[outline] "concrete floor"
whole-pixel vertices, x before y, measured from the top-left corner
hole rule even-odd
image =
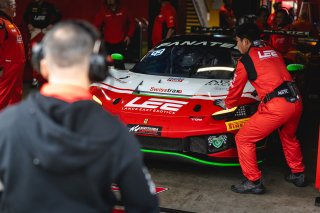
[[[306,165],[306,171],[309,181],[309,186],[302,188],[298,188],[284,180],[284,174],[288,171],[279,142],[271,143],[267,152],[267,158],[261,167],[267,192],[263,195],[245,195],[233,193],[230,189],[231,185],[239,183],[242,177],[240,168],[228,168],[206,167],[183,162],[178,162],[168,159],[146,159],[146,164],[149,169],[153,179],[157,186],[169,188],[169,190],[159,194],[161,207],[166,208],[190,212],[210,213],[213,212],[234,212],[238,213],[261,212],[292,212],[296,213],[316,212],[320,212],[320,207],[315,206],[315,197],[320,196],[320,194],[314,187],[317,150],[318,132],[320,112],[320,102],[310,101],[304,105],[304,113],[301,120],[301,124],[297,133],[300,140],[304,156],[304,161]],[[178,211],[167,211],[170,212],[180,212]]]

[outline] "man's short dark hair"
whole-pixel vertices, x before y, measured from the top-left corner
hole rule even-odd
[[[260,39],[260,33],[261,33],[258,27],[255,23],[245,23],[243,24],[238,26],[235,31],[235,36],[240,37],[238,38],[243,39],[245,38],[252,42]]]
[[[50,55],[52,59],[55,64],[61,67],[66,67],[75,65],[83,62],[84,58],[88,57],[92,54],[95,41],[99,38],[99,34],[97,30],[91,25],[87,22],[83,21],[75,20],[73,21],[66,21],[56,24],[46,35],[43,40],[44,55]]]

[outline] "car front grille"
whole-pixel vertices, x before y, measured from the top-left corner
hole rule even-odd
[[[136,136],[138,139],[142,147],[148,149],[164,150],[169,151],[184,151],[184,145],[185,143],[183,139],[165,138],[156,137],[152,137]]]

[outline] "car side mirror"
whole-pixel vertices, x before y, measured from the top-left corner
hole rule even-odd
[[[304,65],[302,64],[290,64],[288,65],[287,66],[287,70],[291,73],[296,73],[301,71],[304,70]]]
[[[125,69],[124,60],[124,56],[122,54],[118,53],[114,53],[112,54],[111,55],[111,59],[113,60],[114,64],[114,68],[118,69],[123,70]]]

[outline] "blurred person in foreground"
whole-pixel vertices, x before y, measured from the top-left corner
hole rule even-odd
[[[112,212],[112,208],[116,203],[116,198],[110,189],[113,183],[119,185],[121,196],[126,212],[158,212],[158,204],[154,185],[147,170],[144,166],[138,142],[121,123],[118,119],[106,112],[99,104],[92,100],[92,96],[89,92],[89,87],[92,82],[101,81],[107,77],[107,68],[104,56],[101,52],[99,34],[92,25],[82,21],[65,21],[57,24],[46,34],[41,44],[35,45],[33,53],[33,61],[35,66],[48,81],[38,93],[32,94],[23,102],[0,113],[0,127],[0,178],[4,186],[0,199],[0,212],[75,212],[79,213],[96,212]]]
[[[256,155],[256,143],[268,136],[274,131],[278,130],[286,160],[292,172],[285,176],[285,180],[292,183],[299,188],[307,185],[304,172],[305,167],[302,161],[302,155],[299,142],[296,136],[296,130],[298,126],[302,112],[302,102],[296,86],[287,70],[283,59],[280,54],[260,40],[260,32],[256,24],[248,23],[237,27],[235,32],[238,50],[244,55],[239,60],[236,68],[234,77],[227,96],[225,100],[225,108],[231,109],[237,105],[248,79],[256,91],[258,96],[261,101],[256,112],[244,125],[235,136],[240,165],[245,179],[241,184],[231,186],[231,190],[237,193],[261,194],[265,193],[265,189],[262,178],[262,174],[258,167]]]
[[[22,37],[19,30],[12,20],[15,15],[16,11],[16,5],[15,0],[0,0],[0,111],[9,105],[14,104],[22,100],[23,80],[23,73],[26,59],[25,58],[25,52]]]

